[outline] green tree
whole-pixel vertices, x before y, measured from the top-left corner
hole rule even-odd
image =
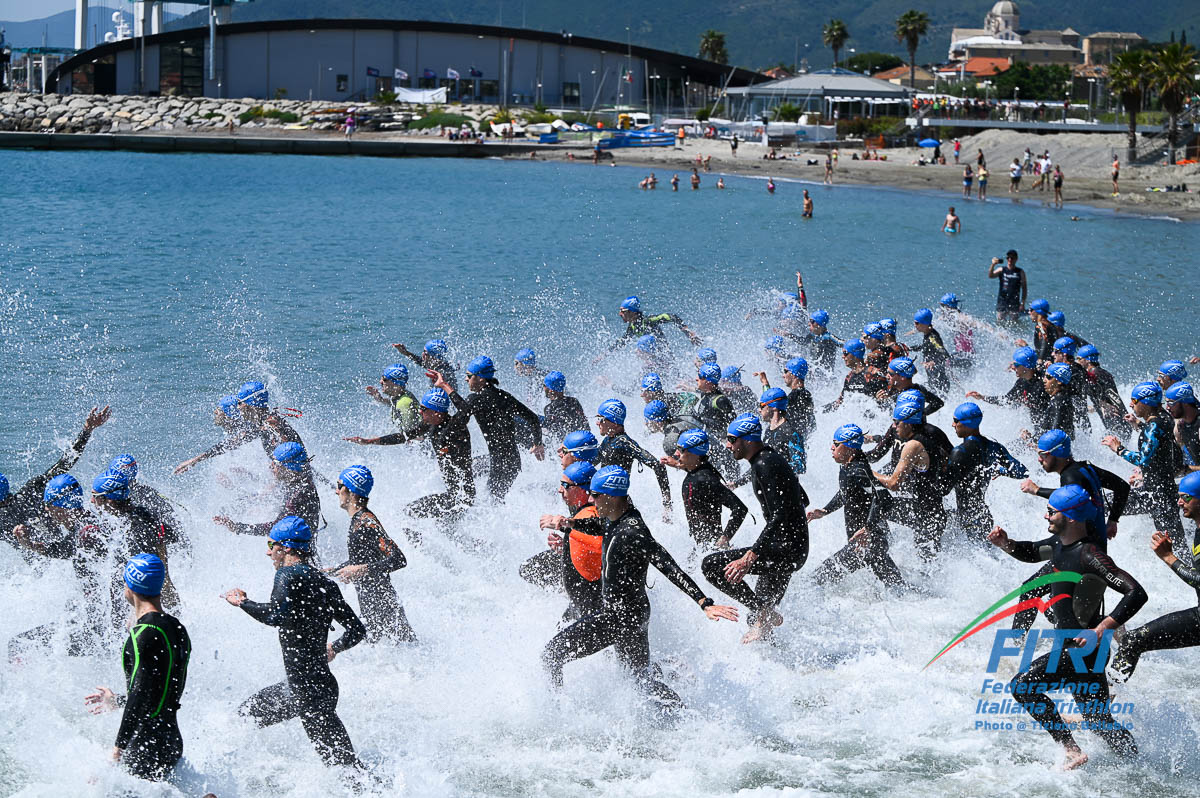
[[[829,23],[823,26],[822,33],[822,42],[833,50],[833,62],[835,69],[838,64],[838,55],[850,36],[849,32],[844,22],[839,19],[832,19]]]
[[[1110,90],[1117,95],[1128,117],[1127,146],[1126,162],[1130,164],[1136,156],[1136,133],[1138,117],[1142,110],[1151,76],[1152,65],[1152,54],[1145,50],[1132,50],[1114,56],[1110,69],[1109,80]]]
[[[784,102],[775,108],[774,113],[774,121],[793,122],[797,122],[803,112],[802,108],[789,102]]]
[[[852,55],[846,62],[846,67],[853,71],[870,75],[904,65],[904,60],[892,54],[872,51]]]
[[[709,29],[702,34],[699,47],[699,56],[707,60],[722,64],[726,64],[729,60],[724,33]]]
[[[1065,89],[1071,79],[1070,68],[1064,65],[1030,65],[1024,62],[1016,62],[1007,70],[991,78],[998,98],[1005,99],[1022,98],[1030,100],[1061,101]]]
[[[1174,164],[1178,121],[1178,117],[1189,100],[1195,84],[1196,60],[1196,50],[1192,46],[1178,43],[1173,43],[1160,50],[1153,62],[1151,73],[1151,84],[1158,94],[1161,105],[1169,116],[1168,140],[1169,144],[1169,163]]]
[[[930,21],[926,13],[910,9],[897,19],[895,35],[897,40],[905,45],[909,54],[910,74],[910,87],[915,86],[915,64],[916,52],[921,39],[926,36]]]

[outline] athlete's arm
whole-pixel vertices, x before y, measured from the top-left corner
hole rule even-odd
[[[256,602],[248,600],[241,601],[240,607],[253,618],[266,625],[275,626],[281,625],[284,613],[287,607],[288,596],[287,573],[283,571],[276,571],[271,597],[268,602]]]
[[[722,506],[727,507],[731,514],[724,530],[723,536],[727,541],[731,539],[743,523],[748,513],[748,507],[730,490],[721,483],[714,483],[714,487],[718,494],[718,498]]]
[[[1015,541],[1009,540],[1007,547],[1001,547],[1011,556],[1024,562],[1033,563],[1048,560],[1053,556],[1053,547],[1056,540],[1056,536],[1051,536],[1039,541]]]
[[[1023,479],[1029,476],[1027,468],[1010,453],[1002,444],[992,441],[990,447],[993,458],[993,464],[998,467],[1002,475],[1015,479]]]
[[[628,450],[634,458],[653,471],[663,496],[663,507],[670,510],[672,503],[667,467],[638,444],[626,436],[624,442],[628,445]]]
[[[927,389],[922,391],[925,401],[925,416],[929,416],[938,410],[944,407],[945,403],[944,400],[934,393]]]
[[[1128,462],[1139,467],[1147,466],[1161,444],[1159,433],[1159,424],[1149,426],[1136,452],[1128,450],[1123,444],[1118,444],[1114,450],[1118,455]]]
[[[109,406],[105,406],[102,410],[94,406],[89,413],[83,427],[75,440],[59,459],[45,474],[47,479],[66,473],[76,464],[83,453],[93,431],[108,421],[111,416],[111,410]]]
[[[333,611],[333,619],[345,629],[343,635],[331,643],[330,647],[335,655],[353,647],[365,639],[367,632],[365,626],[345,600],[340,591],[335,585],[333,589],[333,594],[330,598]]]
[[[698,603],[702,602],[707,598],[693,579],[684,571],[680,568],[668,551],[651,536],[643,531],[645,545],[651,564],[694,601]]]
[[[1131,484],[1114,473],[1092,464],[1099,480],[1101,487],[1112,491],[1113,495],[1108,518],[1109,523],[1114,523],[1118,521],[1125,509],[1131,490]]]
[[[173,655],[164,633],[157,627],[138,624],[131,629],[130,636],[134,652],[134,669],[130,678],[128,695],[115,743],[116,748],[124,750],[128,747],[140,725],[158,715],[166,698],[167,682],[173,662]]]
[[[896,490],[902,478],[910,467],[919,467],[919,461],[923,460],[928,464],[928,455],[920,442],[915,440],[910,440],[903,445],[899,461],[895,469],[891,475],[886,475],[875,474],[876,479],[885,487],[891,490]]]
[[[368,572],[371,576],[381,577],[406,567],[407,563],[406,557],[398,545],[393,541],[380,524],[376,523],[371,526],[370,532],[375,538],[382,559],[366,564]]]
[[[511,411],[515,416],[524,420],[528,423],[532,430],[534,438],[534,446],[537,447],[543,446],[543,441],[541,423],[539,416],[519,400],[505,391],[504,395]]]
[[[1082,554],[1082,564],[1103,578],[1107,586],[1124,595],[1121,600],[1107,616],[1112,622],[1112,629],[1129,621],[1147,601],[1148,597],[1141,585],[1130,575],[1115,565],[1109,556],[1091,543],[1084,543],[1085,548]]]

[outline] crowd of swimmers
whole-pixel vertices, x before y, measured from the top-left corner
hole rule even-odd
[[[948,539],[999,548],[1022,562],[1042,563],[1029,596],[1067,596],[1045,613],[1060,628],[1102,632],[1127,627],[1106,676],[1091,654],[1075,674],[1106,695],[1110,680],[1127,680],[1147,652],[1200,645],[1200,606],[1183,609],[1136,628],[1130,622],[1146,600],[1145,589],[1107,553],[1123,516],[1146,513],[1154,521],[1153,552],[1200,595],[1200,575],[1191,558],[1200,545],[1200,416],[1185,362],[1169,359],[1123,397],[1092,345],[1046,299],[1031,300],[1014,250],[988,267],[999,281],[998,319],[1032,327],[1014,340],[1012,388],[986,396],[963,384],[984,336],[1013,335],[963,311],[954,292],[911,314],[911,330],[886,317],[842,338],[835,335],[834,313],[809,306],[802,278],[774,304],[747,314],[769,326],[761,351],[717,354],[678,314],[646,309],[635,295],[618,304],[624,331],[597,360],[630,346],[642,368],[590,413],[569,392],[565,373],[542,368],[532,348],[514,354],[515,394],[500,387],[498,366],[486,354],[473,357],[460,374],[446,340],[429,340],[420,353],[394,345],[430,385],[414,391],[407,363],[390,363],[366,393],[390,413],[391,432],[345,439],[359,445],[429,447],[445,487],[406,503],[406,517],[432,520],[438,532],[470,548],[461,520],[480,499],[475,477],[483,476],[490,502],[504,503],[528,454],[537,460],[556,456],[561,508],[538,519],[548,543],[518,569],[527,582],[562,593],[567,607],[541,654],[549,685],[562,686],[570,663],[611,647],[655,711],[668,717],[683,705],[650,655],[648,573],[651,565],[694,602],[700,618],[746,623],[743,643],[765,645],[780,635],[787,589],[809,559],[809,527],[843,510],[845,545],[809,571],[814,582],[828,585],[866,568],[891,592],[920,590],[890,556],[895,524],[910,531],[923,568],[933,568]],[[218,402],[213,415],[222,440],[176,467],[177,475],[238,446],[262,446],[278,490],[276,519],[259,524],[216,515],[213,525],[264,541],[276,575],[269,597],[256,601],[238,587],[223,596],[253,620],[277,628],[286,679],[248,696],[237,711],[260,727],[297,719],[323,761],[356,774],[366,771],[337,712],[339,689],[328,662],[361,643],[418,642],[391,577],[407,564],[401,548],[369,506],[377,485],[369,468],[354,464],[325,481],[283,408],[273,408],[265,384],[251,380]],[[73,656],[108,650],[123,637],[124,694],[103,687],[85,698],[91,710],[123,712],[112,756],[137,777],[161,780],[170,774],[185,747],[176,718],[186,687],[192,642],[175,613],[181,600],[170,574],[170,560],[190,543],[171,502],[140,480],[137,458],[121,453],[89,483],[71,473],[94,433],[111,418],[108,408],[92,410],[72,446],[48,470],[17,488],[0,475],[0,535],[34,568],[42,557],[69,560],[84,600],[79,609],[11,639],[8,656],[22,661],[59,638]],[[667,522],[680,504],[704,581],[695,580],[653,535],[655,519],[629,497],[634,461],[653,475]],[[1013,536],[994,524],[985,493],[996,478],[1017,480],[1022,492],[1045,500],[1048,536]],[[316,543],[321,521],[320,481],[330,482],[347,520],[347,559],[338,565],[319,562]],[[1071,768],[1087,761],[1072,734],[1040,692],[1013,693],[1064,748]],[[985,433],[988,406],[1017,408],[1025,423],[1013,451]],[[1136,471],[1129,480],[1074,455],[1079,437],[1094,437]],[[830,496],[810,497],[800,482],[809,472],[835,469],[838,489]],[[626,429],[636,399],[648,434],[661,437],[660,456]],[[1138,748],[1128,729],[1099,732],[1118,755],[1134,756]],[[742,530],[748,511],[746,484],[764,521],[758,534]],[[812,375],[841,386],[818,404],[806,384]],[[829,440],[813,440],[819,414],[843,420]],[[1037,484],[1019,455],[1032,455],[1056,486]],[[1047,670],[1048,654],[1013,679],[1035,684]],[[680,336],[699,349],[684,362],[670,351]],[[1038,616],[1035,608],[1014,615],[1013,627],[1028,631]],[[1048,582],[1040,577],[1065,570],[1082,575],[1079,582]],[[1113,728],[1106,709],[1083,711],[1102,728]],[[480,431],[488,456],[474,456],[471,422]],[[345,600],[337,582],[354,586],[358,611]],[[1122,596],[1110,613],[1102,609],[1106,588]],[[423,536],[405,528],[402,538],[419,547]],[[747,359],[764,364],[745,383]],[[674,496],[669,471],[685,472]],[[1196,524],[1191,546],[1180,516]],[[344,631],[331,643],[331,623]]]

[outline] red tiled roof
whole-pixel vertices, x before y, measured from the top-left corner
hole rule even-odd
[[[983,57],[973,57],[968,60],[963,68],[963,72],[977,76],[992,76],[1008,70],[1011,65],[1007,58]]]

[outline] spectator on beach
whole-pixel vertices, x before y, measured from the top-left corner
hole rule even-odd
[[[350,111],[344,123],[344,127],[345,137],[348,142],[351,139],[356,129],[356,122],[354,112]]]
[[[986,200],[989,172],[984,164],[980,164],[977,171],[978,191],[978,200]]]
[[[732,157],[736,158],[739,141],[736,133],[734,133],[730,141],[731,151]]]
[[[1059,165],[1054,165],[1053,178],[1054,201],[1055,207],[1061,208],[1063,206],[1062,191],[1064,176]]]
[[[1120,165],[1119,158],[1120,157],[1114,156],[1112,167],[1112,195],[1116,197],[1119,193],[1118,182]]]
[[[1019,193],[1019,187],[1022,174],[1022,167],[1018,159],[1014,158],[1010,167],[1010,184],[1009,193]]]

